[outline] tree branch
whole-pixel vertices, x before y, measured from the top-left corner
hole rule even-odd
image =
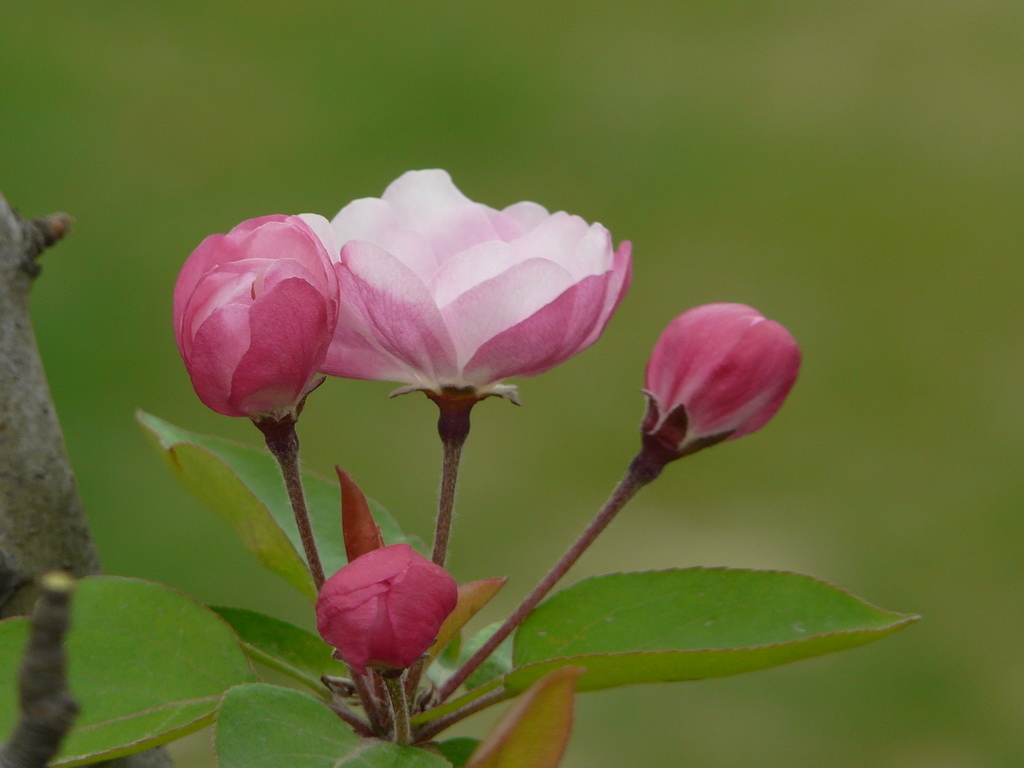
[[[67,214],[60,213],[28,222],[11,209],[0,193],[0,617],[28,614],[39,595],[37,582],[44,573],[61,569],[78,578],[102,572],[78,491],[37,348],[29,313],[29,293],[40,272],[38,257],[67,233],[71,220]],[[172,765],[164,749],[155,749],[102,764],[108,768],[168,768]]]
[[[100,573],[100,563],[93,544],[43,370],[29,316],[29,291],[40,270],[37,258],[47,246],[57,242],[68,229],[70,217],[60,213],[30,223],[14,212],[0,195],[0,533],[0,616],[28,614],[37,596],[37,581],[42,574],[55,569],[65,570],[78,577]]]
[[[56,571],[43,575],[40,585],[40,597],[33,614],[30,633],[19,677],[19,698],[21,715],[9,740],[0,753],[0,768],[44,768],[58,750],[79,711],[78,706],[67,687],[66,662],[63,641],[70,623],[71,598],[74,588],[74,579],[65,573]]]

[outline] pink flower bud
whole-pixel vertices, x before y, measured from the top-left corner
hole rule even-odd
[[[551,214],[537,203],[520,202],[499,211],[467,199],[443,170],[407,172],[388,187],[381,198],[361,198],[344,207],[332,222],[338,244],[343,244],[338,274],[345,301],[324,371],[337,376],[405,382],[410,388],[438,392],[446,388],[471,388],[485,394],[503,390],[497,383],[505,377],[539,375],[596,342],[629,285],[631,265],[629,242],[614,250],[608,230],[563,212]]]
[[[330,229],[324,218],[275,215],[245,221],[226,234],[208,236],[187,259],[178,278],[174,295],[174,326],[179,349],[199,398],[210,408],[224,415],[257,417],[295,415],[296,407],[315,384],[313,380],[324,360],[336,324],[339,300],[337,279],[322,237],[315,234],[312,226],[329,236]]]
[[[455,579],[442,568],[429,561],[406,544],[395,544],[371,551],[358,557],[343,567],[323,584],[316,604],[317,626],[320,634],[357,673],[364,673],[367,666],[400,669],[408,668],[432,646],[444,621],[455,608],[458,598]]]
[[[648,396],[648,408],[642,427],[645,447],[667,452],[671,460],[724,440],[752,433],[765,424],[778,410],[796,379],[801,359],[799,347],[786,329],[746,305],[721,303],[705,305],[688,310],[671,322],[656,343],[647,367],[645,391]]]

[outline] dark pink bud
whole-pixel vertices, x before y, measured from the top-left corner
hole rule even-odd
[[[719,442],[752,433],[764,425],[778,410],[796,379],[801,359],[799,347],[786,329],[746,305],[721,303],[700,306],[683,313],[670,323],[657,342],[647,366],[645,391],[648,396],[648,408],[642,427],[645,447],[667,452],[670,460]]]
[[[314,227],[329,234],[329,227],[323,217],[274,215],[245,221],[226,234],[207,237],[188,258],[178,278],[174,296],[174,325],[178,346],[197,393],[206,406],[224,415],[279,418],[297,414],[299,404],[315,385],[315,376],[323,363],[337,323],[339,291],[336,275],[322,234],[314,234]]]
[[[405,544],[395,544],[371,551],[358,557],[343,567],[323,584],[316,604],[317,626],[320,634],[357,673],[365,673],[367,666],[397,669],[408,668],[431,647],[446,617],[454,610],[458,600],[457,584],[452,576]]]

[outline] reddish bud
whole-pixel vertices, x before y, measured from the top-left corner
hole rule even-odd
[[[357,673],[365,673],[367,666],[395,669],[407,669],[432,645],[444,620],[455,608],[458,597],[456,581],[445,570],[426,559],[406,544],[395,544],[368,552],[344,566],[323,584],[316,604],[317,626],[321,635]]]
[[[362,555],[384,546],[383,539],[379,528],[375,522],[366,497],[350,475],[340,467],[336,466],[341,492],[342,528],[347,558],[350,562]]]
[[[700,306],[683,313],[670,323],[657,342],[647,366],[645,391],[648,397],[648,408],[642,427],[645,449],[667,455],[666,461],[683,456],[719,442],[752,433],[764,425],[778,410],[796,379],[801,359],[799,347],[786,329],[746,305],[725,303]]]

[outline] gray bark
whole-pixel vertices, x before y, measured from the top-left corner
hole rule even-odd
[[[100,565],[77,490],[38,351],[29,316],[29,291],[40,270],[36,260],[46,246],[61,238],[70,220],[61,214],[29,223],[13,212],[0,195],[0,601],[0,616],[29,614],[36,599],[38,577],[51,570],[65,570],[78,577],[100,573]]]
[[[28,222],[19,216],[0,194],[0,617],[29,614],[38,596],[37,582],[42,574],[55,570],[67,571],[77,577],[99,574],[101,570],[39,355],[29,315],[29,293],[40,270],[37,258],[66,233],[71,219],[63,213]],[[172,764],[162,748],[104,763],[109,768],[169,768]]]

